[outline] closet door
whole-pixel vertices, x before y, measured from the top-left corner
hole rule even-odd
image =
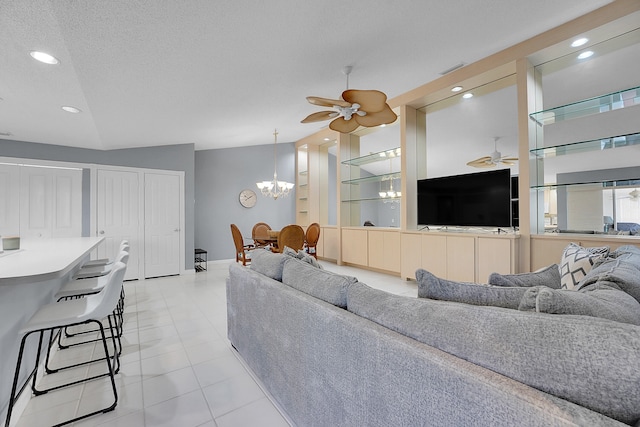
[[[114,259],[117,255],[117,251],[122,240],[128,240],[130,245],[129,259],[125,279],[137,279],[139,274],[139,255],[141,251],[139,233],[139,176],[138,172],[98,169],[97,174],[96,214],[97,236],[105,238],[104,243],[98,247],[98,258],[107,258]]]
[[[19,210],[20,203],[19,190],[19,181],[20,177],[18,165],[6,165],[0,164],[0,235],[8,236],[11,235],[18,235],[20,231]]]
[[[145,239],[145,278],[172,275],[180,274],[180,244],[181,238],[180,223],[180,179],[178,175],[167,174],[145,173],[144,217]]]
[[[80,237],[82,233],[82,171],[73,169],[62,169],[42,167],[20,166],[20,237],[25,238]]]

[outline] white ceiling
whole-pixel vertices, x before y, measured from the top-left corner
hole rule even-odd
[[[272,129],[278,127],[280,142],[292,142],[323,128],[327,123],[301,124],[299,120],[319,109],[307,103],[305,96],[338,97],[347,84],[342,66],[353,65],[350,88],[383,90],[391,98],[439,77],[440,72],[462,62],[469,64],[604,5],[610,0],[452,0],[300,1],[290,0],[252,1],[192,0],[187,1],[151,0],[0,0],[0,109],[0,138],[97,149],[107,149],[193,143],[197,150],[272,143]],[[43,50],[61,59],[56,67],[38,63],[28,55],[31,50]],[[59,109],[63,104],[81,108],[82,114],[69,114]],[[481,152],[492,152],[492,139],[487,139]]]

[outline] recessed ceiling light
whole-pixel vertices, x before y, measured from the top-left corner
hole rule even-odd
[[[585,38],[580,38],[575,40],[571,43],[571,47],[578,47],[583,45],[587,43],[589,39]]]
[[[585,59],[590,57],[595,53],[592,51],[587,51],[583,52],[578,55],[578,59]]]
[[[80,113],[81,111],[81,110],[75,107],[71,106],[62,106],[61,108],[65,111],[71,113]]]
[[[330,138],[329,137],[325,137],[324,140],[325,141],[330,141]]]
[[[386,127],[386,124],[381,124],[380,127]]]
[[[469,92],[470,93],[466,93],[462,96],[464,99],[468,99],[473,97],[473,94]]]
[[[452,90],[450,91],[454,92],[458,92],[462,90],[464,88],[461,86],[456,86],[450,89]]]
[[[37,51],[31,51],[30,54],[33,58],[39,61],[47,64],[54,65],[59,64],[60,61],[58,59],[51,55],[43,52]]]

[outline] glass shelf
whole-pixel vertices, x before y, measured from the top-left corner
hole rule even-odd
[[[401,199],[401,197],[392,197],[394,198],[388,197],[384,197],[386,198],[380,197],[368,197],[370,198],[350,199],[346,200],[342,200],[342,203],[363,202],[361,201],[398,201],[398,203]]]
[[[562,187],[577,187],[583,185],[592,185],[596,184],[600,185],[604,188],[624,187],[633,186],[640,186],[640,179],[636,180],[623,180],[597,181],[584,181],[572,183],[565,183],[547,184],[529,187],[533,190],[542,190],[546,189],[555,190]]]
[[[401,178],[401,172],[392,173],[380,175],[376,175],[342,181],[342,184],[357,184],[373,182],[381,182],[386,181],[392,179],[397,179]]]
[[[640,87],[636,87],[592,98],[530,114],[530,118],[538,124],[542,126],[595,114],[640,105]]]
[[[598,151],[635,145],[640,145],[640,133],[636,133],[625,135],[572,143],[540,148],[530,150],[531,154],[539,158],[550,157],[594,151]]]
[[[359,166],[391,159],[394,158],[400,157],[401,154],[400,147],[392,149],[370,154],[365,156],[358,157],[348,160],[342,161],[341,163],[346,165],[355,166]]]

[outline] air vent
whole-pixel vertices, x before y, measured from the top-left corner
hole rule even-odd
[[[456,65],[439,73],[441,75],[445,75],[464,66],[465,64],[462,62]]]

